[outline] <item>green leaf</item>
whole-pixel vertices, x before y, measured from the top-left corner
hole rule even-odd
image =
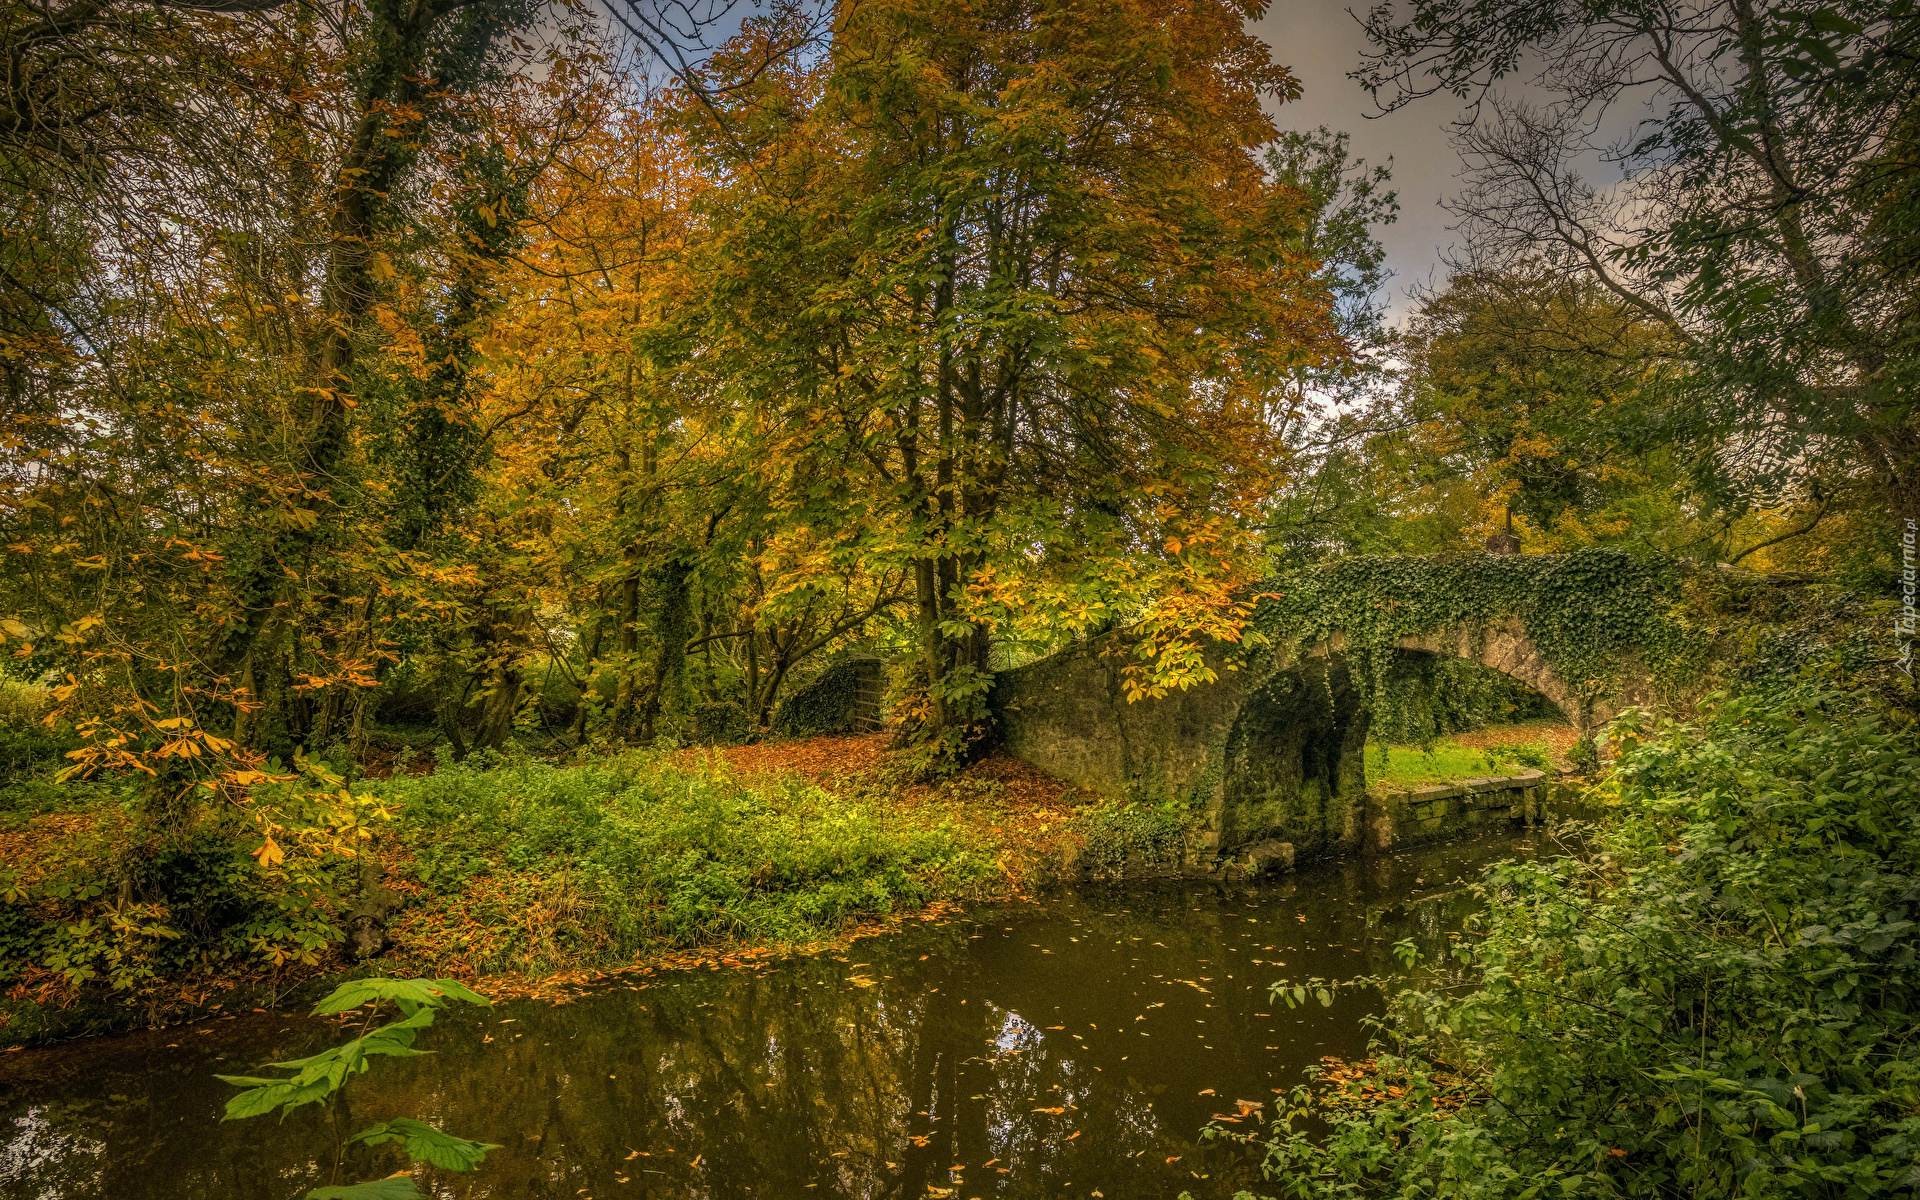
[[[305,1200],[424,1200],[411,1175],[398,1175],[383,1179],[344,1186],[327,1186],[310,1191]]]
[[[321,1100],[333,1091],[336,1085],[326,1079],[303,1083],[283,1082],[257,1087],[230,1098],[225,1107],[225,1119],[243,1119],[263,1115],[277,1108],[289,1109]]]
[[[437,981],[418,979],[405,980],[372,978],[350,981],[341,985],[318,1003],[312,1011],[314,1015],[327,1015],[351,1010],[371,1002],[384,1001],[405,1001],[424,1006],[436,1006],[441,1002],[434,990]]]
[[[416,1161],[424,1161],[442,1169],[460,1171],[471,1170],[481,1164],[487,1150],[501,1148],[495,1144],[480,1143],[453,1136],[417,1120],[403,1117],[387,1121],[356,1134],[351,1140],[363,1142],[369,1146],[398,1141],[406,1155]]]
[[[490,999],[471,990],[457,982],[449,979],[434,979],[431,984],[433,988],[443,993],[446,998],[460,1000],[485,1007],[491,1007],[492,1003]]]

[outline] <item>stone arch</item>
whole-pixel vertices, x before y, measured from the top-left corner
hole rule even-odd
[[[1124,675],[1134,644],[1123,630],[1081,643],[1040,661],[998,675],[991,700],[1000,737],[1007,750],[1082,788],[1117,798],[1188,803],[1203,815],[1193,850],[1200,854],[1223,854],[1260,841],[1285,842],[1305,857],[1351,852],[1363,845],[1364,747],[1369,717],[1348,662],[1346,637],[1337,630],[1312,646],[1262,657],[1250,663],[1235,651],[1219,647],[1206,654],[1217,680],[1156,699],[1127,702]],[[1402,638],[1396,644],[1403,651],[1458,656],[1513,676],[1557,705],[1584,736],[1627,705],[1650,702],[1652,685],[1636,661],[1627,661],[1604,688],[1563,680],[1515,617],[1476,628],[1458,627]]]
[[[1586,681],[1566,681],[1528,635],[1520,618],[1512,616],[1477,628],[1462,626],[1399,638],[1396,644],[1400,650],[1461,658],[1508,675],[1551,701],[1583,735],[1598,729],[1625,707],[1652,703],[1652,682],[1635,658],[1625,660],[1614,678],[1597,687]],[[1344,656],[1346,649],[1345,631],[1336,630],[1322,641],[1300,653],[1299,658]],[[1282,668],[1290,661],[1284,653],[1276,660]]]

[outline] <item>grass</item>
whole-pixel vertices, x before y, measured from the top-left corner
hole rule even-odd
[[[1406,786],[1464,778],[1505,775],[1529,769],[1546,769],[1552,761],[1552,751],[1547,741],[1509,742],[1470,747],[1451,740],[1441,740],[1427,748],[1370,741],[1365,754],[1367,783]]]
[[[824,938],[852,922],[888,915],[975,890],[997,874],[992,844],[932,806],[902,806],[876,795],[838,795],[792,775],[742,781],[721,762],[685,766],[637,751],[585,765],[557,766],[531,761],[446,765],[427,777],[399,776],[367,787],[378,799],[398,806],[398,825],[387,851],[389,875],[410,900],[394,929],[401,955],[437,970],[535,975],[624,963],[651,949],[723,944],[795,943]]]

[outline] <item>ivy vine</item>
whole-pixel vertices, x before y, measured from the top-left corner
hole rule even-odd
[[[1629,658],[1637,658],[1664,690],[1672,690],[1698,669],[1707,648],[1690,639],[1677,613],[1682,581],[1679,563],[1638,558],[1616,549],[1596,547],[1561,555],[1356,556],[1307,567],[1267,580],[1252,617],[1248,653],[1267,646],[1295,654],[1343,631],[1347,661],[1366,704],[1377,712],[1396,712],[1408,699],[1395,691],[1401,638],[1466,633],[1477,639],[1489,625],[1515,617],[1569,690],[1584,703],[1605,690]]]
[[[884,686],[882,662],[873,656],[854,655],[832,664],[783,702],[772,720],[771,734],[784,738],[869,732],[875,725],[876,715],[864,708]]]

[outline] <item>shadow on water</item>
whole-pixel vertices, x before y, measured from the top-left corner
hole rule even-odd
[[[1273,979],[1395,972],[1392,943],[1412,935],[1436,955],[1472,904],[1458,885],[1493,860],[1538,852],[1532,840],[1496,840],[1305,869],[1272,884],[1118,886],[999,908],[857,944],[843,956],[787,960],[756,971],[690,972],[639,983],[616,981],[570,1004],[503,1003],[490,1012],[448,1013],[422,1043],[434,1056],[384,1062],[348,1088],[353,1129],[393,1115],[416,1115],[461,1135],[503,1144],[474,1176],[436,1174],[430,1194],[445,1198],[924,1197],[950,1187],[954,1197],[1225,1197],[1259,1179],[1244,1149],[1196,1142],[1208,1118],[1292,1085],[1323,1055],[1355,1056],[1365,1049],[1365,996],[1291,1012],[1268,999]],[[331,1145],[321,1109],[222,1125],[217,1116],[230,1089],[212,1077],[311,1052],[341,1039],[333,1027],[276,1013],[6,1055],[0,1062],[0,1197],[42,1200],[287,1200],[320,1183]],[[358,1179],[402,1166],[386,1148],[351,1162]]]

